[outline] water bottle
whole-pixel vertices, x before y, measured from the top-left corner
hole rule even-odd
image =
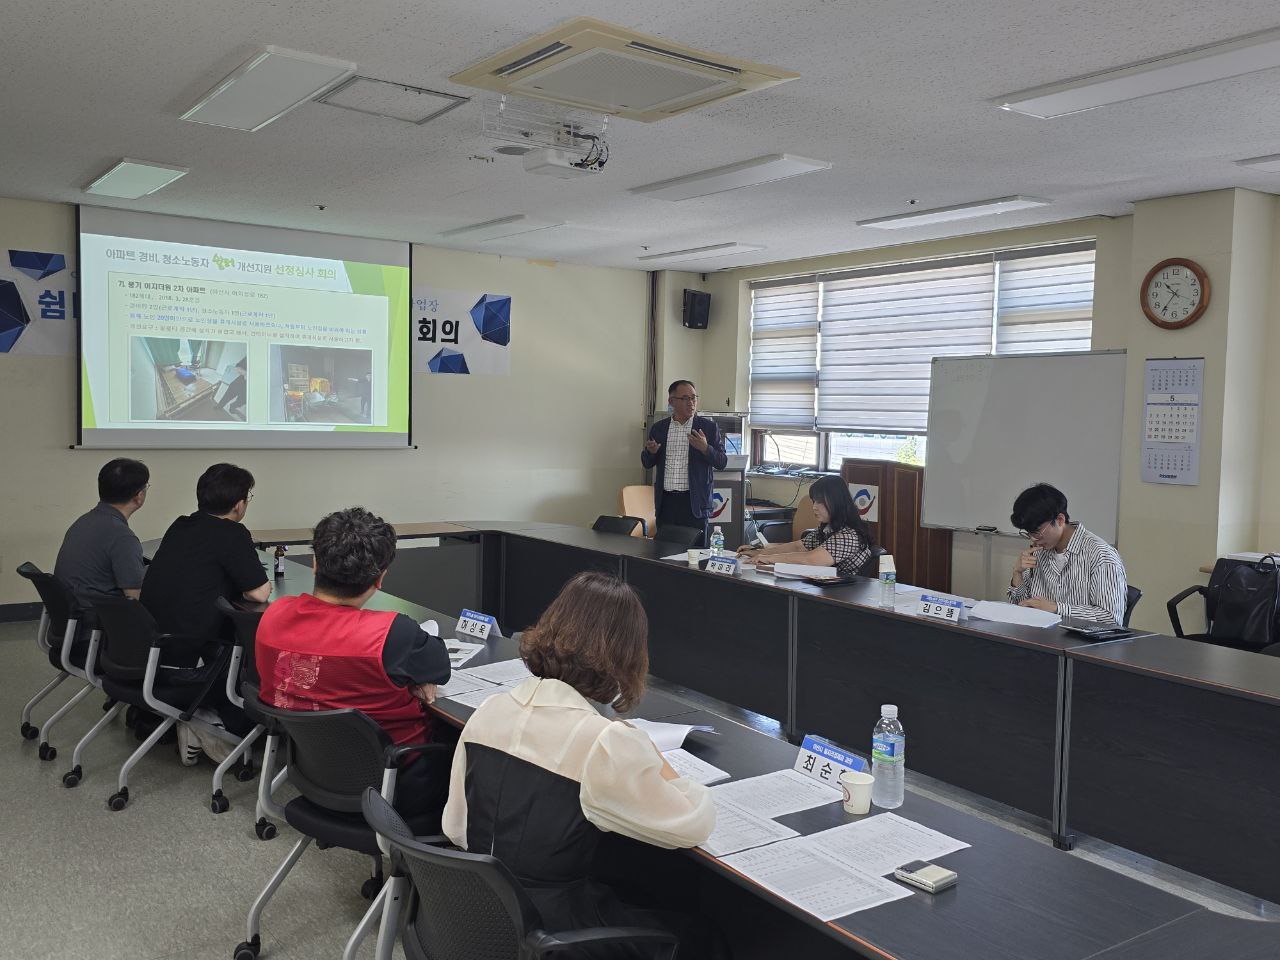
[[[894,610],[896,595],[896,569],[892,555],[886,554],[880,557],[879,564],[879,574],[881,590],[880,601],[880,607],[887,609]]]
[[[725,538],[721,528],[718,524],[713,529],[710,540],[710,546],[711,556],[718,557],[722,555],[724,551]]]
[[[285,578],[285,559],[286,547],[282,545],[277,545],[274,554],[274,578]]]
[[[886,704],[881,707],[881,717],[873,731],[872,772],[875,779],[872,785],[872,803],[883,809],[893,809],[902,805],[904,797],[905,753],[905,736],[903,728],[898,719],[898,709],[896,705]]]

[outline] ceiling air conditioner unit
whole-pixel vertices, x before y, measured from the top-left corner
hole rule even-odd
[[[451,76],[452,82],[502,93],[541,99],[600,113],[648,123],[797,78],[796,73],[675,44],[591,18],[576,18]]]

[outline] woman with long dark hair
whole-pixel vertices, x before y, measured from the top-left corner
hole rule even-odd
[[[837,476],[823,476],[810,485],[809,494],[820,527],[809,531],[799,540],[787,543],[771,544],[763,548],[744,546],[738,550],[745,558],[754,560],[757,570],[768,571],[777,563],[788,563],[835,567],[840,578],[851,578],[859,574],[874,552],[875,542],[869,524],[861,517],[844,480]]]

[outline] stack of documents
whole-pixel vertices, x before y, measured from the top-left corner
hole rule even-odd
[[[715,734],[714,728],[706,725],[689,725],[659,722],[636,718],[626,720],[630,725],[645,732],[653,741],[658,750],[664,753],[681,747],[690,732],[694,731]]]
[[[475,708],[490,697],[517,685],[532,675],[522,660],[514,659],[470,668],[454,670],[449,683],[439,688],[439,696],[449,699],[456,703]],[[449,641],[461,648],[484,646],[460,641]],[[465,652],[467,660],[478,651]]]
[[[778,563],[773,566],[773,572],[776,578],[783,579],[828,578],[834,578],[838,576],[836,566],[823,566],[803,564]]]
[[[1002,602],[985,600],[976,602],[970,612],[973,617],[998,622],[1044,628],[1054,626],[1061,622],[1061,616],[1055,612],[1051,612],[1032,607],[1025,607]]]

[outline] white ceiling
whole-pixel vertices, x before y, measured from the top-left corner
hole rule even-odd
[[[1098,214],[1124,214],[1134,200],[1232,186],[1280,193],[1280,176],[1237,168],[1236,159],[1280,152],[1280,69],[1048,121],[1003,112],[988,102],[997,96],[1279,26],[1276,0],[1079,0],[968,0],[964,3],[846,0],[686,0],[681,4],[602,0],[587,8],[560,0],[476,0],[454,5],[364,0],[62,0],[5,5],[0,32],[0,196],[86,202],[82,188],[122,155],[190,167],[191,174],[152,197],[119,203],[132,209],[302,228],[635,269],[642,254],[734,241],[767,247],[729,261],[704,260],[689,269],[708,270]],[[611,120],[609,164],[597,177],[567,182],[524,174],[519,158],[496,156],[480,132],[480,93],[447,82],[454,71],[581,13],[707,50],[797,70],[801,79],[654,125]],[[263,42],[356,61],[361,75],[478,96],[422,128],[310,103],[253,135],[183,122],[178,114]],[[831,171],[678,203],[634,197],[627,188],[780,151],[832,161]],[[913,197],[921,209],[1009,195],[1050,197],[1049,208],[888,233],[856,228],[853,221],[905,211]],[[568,223],[564,228],[481,244],[441,240],[445,230],[514,214]]]

